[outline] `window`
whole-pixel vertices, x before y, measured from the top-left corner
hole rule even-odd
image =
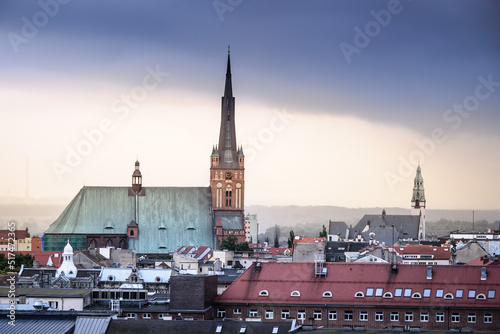
[[[134,319],[136,318],[136,314],[134,313],[127,313],[126,316],[127,319]]]
[[[297,313],[297,319],[300,320],[305,320],[306,316],[306,314],[305,310],[298,310]]]
[[[405,312],[405,321],[408,322],[412,322],[413,320],[413,312]]]
[[[491,323],[493,322],[493,318],[492,314],[485,314],[484,317],[484,323]]]
[[[458,298],[463,298],[463,291],[465,290],[461,289],[457,289],[456,292],[455,297]]]
[[[476,298],[477,299],[481,299],[482,300],[486,299],[486,298],[485,294],[481,294],[483,293],[479,294],[478,294]]]
[[[323,297],[332,297],[332,292],[330,291],[326,291],[323,293]]]
[[[393,296],[391,292],[386,292],[383,297],[384,298],[393,298]]]
[[[269,296],[269,294],[268,290],[262,290],[259,292],[259,296]]]
[[[220,325],[217,325],[215,333],[221,333],[222,331],[222,327],[224,326]]]
[[[469,313],[467,318],[467,322],[470,323],[475,323],[476,321],[476,314],[474,313]]]
[[[446,293],[444,297],[444,299],[453,299],[454,298],[452,293]]]
[[[412,289],[408,288],[404,289],[404,297],[411,297]]]
[[[470,289],[468,292],[468,298],[475,298],[476,296],[476,290],[474,289]]]
[[[237,308],[233,309],[233,314],[242,314],[242,312],[241,308]]]
[[[373,288],[367,288],[366,292],[366,296],[369,297],[373,296],[374,290]]]
[[[145,319],[151,319],[151,313],[143,313],[142,318]]]
[[[422,298],[421,294],[417,292],[413,294],[412,297],[412,298],[417,299]]]
[[[376,312],[375,313],[375,321],[383,321],[383,312],[378,311]]]
[[[488,299],[494,299],[495,297],[495,290],[488,290],[488,294],[487,295]]]
[[[390,321],[399,321],[399,313],[397,312],[391,312],[390,319]]]
[[[359,318],[360,321],[368,321],[368,312],[366,311],[360,311]]]
[[[444,322],[444,312],[437,312],[436,315],[436,322]]]
[[[451,316],[451,322],[460,322],[460,314],[458,313],[452,313]]]
[[[321,320],[322,318],[322,312],[320,310],[316,310],[313,312],[313,316],[314,320]]]
[[[430,298],[431,294],[431,289],[424,289],[423,296],[425,298]]]
[[[281,313],[281,319],[286,319],[290,317],[290,311],[288,310],[282,310]]]
[[[344,314],[344,320],[347,321],[352,321],[353,319],[353,311],[345,311]]]
[[[266,310],[265,313],[265,319],[272,319],[274,318],[274,314],[273,310]]]
[[[217,313],[217,317],[220,318],[225,318],[226,316],[226,310],[224,309],[218,309]]]
[[[442,298],[443,296],[444,290],[442,289],[437,289],[436,292],[436,298]]]
[[[396,290],[395,288],[395,292],[394,296],[397,297],[401,297],[402,295],[402,290],[401,288],[397,288]]]
[[[337,320],[337,312],[335,311],[329,311],[328,315],[328,319],[331,320]]]
[[[429,320],[429,313],[427,312],[421,312],[420,315],[420,322],[428,322]]]
[[[364,296],[363,292],[360,291],[356,293],[355,296],[357,298],[363,298]]]
[[[258,315],[258,313],[256,309],[250,309],[249,313],[249,317],[257,317]]]
[[[53,309],[58,309],[58,301],[50,301],[49,303],[49,307]]]
[[[300,297],[300,292],[297,290],[296,290],[291,293],[291,297]]]
[[[377,297],[381,297],[383,294],[383,288],[377,288],[375,292],[375,296]]]

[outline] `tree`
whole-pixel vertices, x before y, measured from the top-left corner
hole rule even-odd
[[[266,237],[265,240],[265,242],[269,244],[269,237]]]
[[[327,231],[325,225],[323,225],[322,230],[319,234],[319,237],[325,237],[326,239],[327,235]]]
[[[19,272],[22,264],[25,267],[32,267],[34,258],[29,254],[25,254],[15,253],[9,260],[8,255],[6,258],[5,254],[0,254],[0,274],[6,274],[9,272]]]
[[[277,248],[279,247],[279,229],[278,225],[275,225],[275,232],[274,247]]]
[[[234,250],[239,251],[251,251],[250,247],[249,246],[248,242],[244,242],[236,244],[236,249]]]
[[[223,250],[225,249],[233,251],[236,250],[237,238],[237,237],[233,235],[229,235],[228,237],[222,239],[219,249]]]
[[[290,235],[288,239],[288,248],[293,248],[293,243],[295,238],[294,231],[292,230],[290,230]]]

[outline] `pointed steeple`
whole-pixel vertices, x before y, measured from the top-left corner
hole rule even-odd
[[[412,199],[412,207],[416,208],[423,207],[425,208],[425,193],[423,183],[423,178],[421,172],[420,163],[417,168],[416,175],[414,179],[414,185]]]
[[[231,75],[230,56],[230,50],[228,45],[228,58],[227,63],[226,78],[224,94],[225,97],[232,97],[232,84]]]

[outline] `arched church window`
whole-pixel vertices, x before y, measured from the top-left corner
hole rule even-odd
[[[126,247],[126,243],[124,239],[121,239],[120,242],[120,248],[125,249]],[[133,232],[133,231],[134,230],[130,231]]]
[[[106,247],[114,247],[113,241],[110,239],[109,238],[106,242]]]
[[[97,241],[94,239],[92,239],[89,244],[89,248],[92,249],[97,248]]]

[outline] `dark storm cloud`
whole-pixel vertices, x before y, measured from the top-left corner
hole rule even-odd
[[[213,84],[213,76],[221,76],[226,44],[232,44],[234,64],[239,64],[233,78],[240,95],[253,97],[272,107],[311,112],[345,113],[373,121],[400,124],[425,132],[443,121],[443,113],[455,103],[460,103],[475,90],[479,76],[493,75],[494,81],[500,81],[499,58],[500,24],[498,18],[499,6],[497,1],[399,1],[397,14],[392,14],[389,23],[348,61],[339,47],[342,42],[355,45],[355,26],[363,31],[368,23],[375,20],[372,12],[387,11],[393,1],[243,1],[220,15],[212,1],[73,1],[59,7],[59,12],[25,45],[19,45],[20,52],[14,53],[7,37],[8,32],[20,33],[23,17],[30,19],[41,9],[37,2],[2,2],[0,17],[2,36],[0,60],[12,65],[0,71],[11,75],[21,68],[54,71],[85,77],[127,78],[127,72],[142,69],[146,64],[159,63],[170,72],[177,88],[188,90],[212,90],[218,94],[220,89]],[[500,89],[482,102],[475,116],[468,121],[469,126],[476,127],[498,124],[499,117],[495,111],[500,103]]]

